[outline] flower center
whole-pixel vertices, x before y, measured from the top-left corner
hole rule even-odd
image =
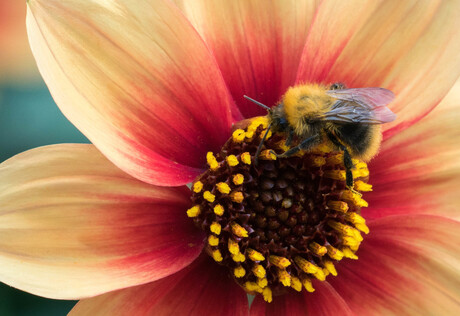
[[[196,179],[192,187],[192,207],[186,212],[196,226],[208,233],[206,252],[218,263],[228,267],[235,281],[250,294],[261,293],[267,302],[272,302],[272,295],[279,295],[291,290],[313,292],[312,279],[324,280],[330,274],[337,275],[335,264],[343,258],[357,259],[356,253],[363,238],[360,232],[368,234],[369,230],[360,214],[360,208],[368,205],[357,191],[369,191],[373,188],[367,183],[369,172],[364,162],[353,159],[354,192],[346,188],[345,181],[345,168],[343,164],[343,153],[335,152],[323,144],[308,152],[301,152],[289,158],[278,158],[271,151],[281,154],[289,148],[285,146],[285,135],[269,133],[256,166],[254,156],[268,125],[267,117],[257,117],[246,128],[236,130],[218,154],[207,153],[209,169]]]

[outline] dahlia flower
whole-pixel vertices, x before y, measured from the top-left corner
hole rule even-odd
[[[460,250],[457,188],[459,184],[460,85],[454,85],[460,73],[460,29],[458,25],[460,2],[448,1],[321,1],[205,1],[29,0],[27,21],[30,43],[42,75],[61,111],[92,141],[93,145],[65,144],[36,148],[11,158],[0,166],[0,210],[1,214],[0,279],[6,283],[37,295],[60,299],[81,299],[70,314],[196,315],[381,315],[452,315],[460,311]],[[263,110],[242,97],[249,96],[269,106],[275,105],[290,86],[305,82],[326,85],[340,81],[350,87],[382,87],[393,91],[397,98],[388,106],[397,114],[397,121],[384,125],[380,154],[370,162],[355,161],[355,192],[345,189],[341,156],[323,144],[313,150],[287,159],[276,159],[269,150],[262,153],[259,165],[254,165],[254,152],[267,125]],[[275,134],[267,136],[266,149],[283,150],[283,135]],[[247,294],[256,295],[250,307]]]

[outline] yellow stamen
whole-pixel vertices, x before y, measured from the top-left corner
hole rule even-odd
[[[232,134],[232,138],[235,143],[240,143],[244,141],[245,137],[245,131],[241,129],[236,129]]]
[[[242,203],[244,199],[244,196],[242,192],[238,191],[235,191],[230,194],[230,198],[233,199],[231,200],[237,203]]]
[[[334,276],[337,276],[337,272],[335,267],[332,261],[328,261],[328,260],[324,262],[324,265],[327,270]]]
[[[358,169],[355,176],[355,173],[353,173],[354,178],[366,177],[369,176],[369,170],[366,168],[362,168],[364,169]]]
[[[251,259],[253,261],[261,261],[265,260],[265,257],[259,252],[255,250],[248,248],[246,251],[247,254],[250,260]]]
[[[273,131],[269,130],[265,139],[267,140],[272,136],[272,132]],[[266,132],[266,129],[264,129],[260,134],[260,135],[261,140],[264,136]]]
[[[296,277],[291,277],[291,287],[295,290],[299,292],[301,292],[302,288],[302,284],[300,280]]]
[[[304,272],[313,274],[317,272],[319,269],[317,266],[305,259],[301,257],[298,256],[294,258],[295,263],[301,268]]]
[[[318,280],[323,281],[326,279],[326,276],[322,269],[318,269],[318,270],[314,275]]]
[[[238,174],[234,175],[232,180],[235,185],[241,185],[244,181],[244,176],[241,174]]]
[[[211,203],[215,201],[215,195],[213,194],[209,191],[205,191],[203,195],[203,198],[209,202],[211,202]]]
[[[249,152],[245,152],[243,153],[242,153],[240,157],[242,162],[245,164],[250,165],[251,163],[251,156]]]
[[[358,223],[354,225],[356,226],[355,227],[359,230],[365,233],[366,234],[368,234],[370,231],[367,225],[366,224]]]
[[[277,158],[275,154],[274,154],[272,150],[263,150],[260,155],[259,158],[263,160],[276,160]]]
[[[357,206],[360,207],[367,207],[368,205],[368,204],[365,200],[361,198],[360,194],[358,194],[349,190],[344,190],[341,197],[352,202]]]
[[[193,186],[193,191],[196,193],[202,192],[201,191],[203,187],[203,183],[200,181],[198,181],[194,183]]]
[[[291,263],[287,258],[273,255],[270,255],[269,258],[270,263],[282,269],[283,269],[291,265]]]
[[[229,251],[231,254],[236,255],[240,253],[239,244],[235,241],[232,239],[228,239],[228,247]]]
[[[214,206],[213,210],[216,215],[221,216],[224,214],[225,210],[222,205],[218,204]]]
[[[226,160],[229,166],[234,167],[232,166],[237,166],[239,163],[237,157],[234,155],[230,155],[226,157]]]
[[[257,280],[257,284],[262,288],[264,288],[268,285],[268,281],[267,278],[263,277],[265,278],[260,278]]]
[[[208,152],[206,156],[207,162],[210,168],[210,169],[214,171],[218,169],[219,165],[219,164],[216,159],[213,153],[212,152]]]
[[[350,212],[345,215],[345,219],[346,219],[352,223],[353,223],[356,228],[361,231],[367,234],[369,233],[369,229],[365,223],[365,219],[361,216],[358,214],[354,212]]]
[[[268,118],[264,116],[260,117],[257,117],[253,119],[247,129],[249,131],[256,131],[259,126],[262,125],[262,126],[265,130],[268,126]]]
[[[248,233],[247,230],[238,224],[234,222],[231,224],[231,228],[233,233],[234,234],[239,237],[248,237]]]
[[[328,225],[338,232],[348,237],[351,237],[360,242],[364,239],[363,238],[358,230],[350,226],[334,221],[331,220],[327,222]]]
[[[197,217],[200,214],[201,210],[200,212],[200,207],[197,205],[196,205],[191,208],[187,210],[187,216],[193,218],[193,217]]]
[[[262,293],[263,297],[266,302],[271,303],[272,301],[272,292],[270,288],[266,287],[267,288],[264,288]]]
[[[219,244],[219,240],[218,237],[217,237],[213,235],[209,235],[208,240],[208,244],[211,246],[217,246]]]
[[[218,235],[220,235],[221,231],[221,225],[219,223],[215,222],[213,222],[210,226],[210,231],[215,234]]]
[[[316,156],[310,160],[310,164],[315,167],[320,167],[325,165],[326,164],[326,160],[325,158],[320,156]]]
[[[321,143],[321,144],[314,148],[313,152],[322,154],[329,153],[332,151],[332,148],[330,147],[325,143]]]
[[[328,251],[327,253],[329,257],[333,259],[338,261],[342,260],[342,259],[344,255],[340,250],[334,247],[329,245],[330,246],[326,246],[326,247]]]
[[[218,250],[214,250],[213,252],[212,250],[212,255],[213,259],[217,262],[221,262],[223,259],[223,258],[220,251]]]
[[[368,169],[367,166],[367,164],[365,162],[357,160],[358,161],[353,162],[354,165],[356,169]]]
[[[232,257],[233,261],[238,262],[244,262],[246,258],[245,257],[242,253],[238,253],[234,255],[232,255]]]
[[[239,266],[234,269],[234,273],[235,277],[240,278],[245,276],[246,272],[244,268],[240,266]]]
[[[291,277],[287,271],[283,269],[279,269],[281,270],[278,270],[278,278],[279,280],[284,286],[289,287],[291,286]]]
[[[355,182],[354,185],[355,190],[363,192],[368,192],[372,191],[372,185],[364,182],[360,180],[359,180]]]
[[[344,213],[348,211],[349,207],[347,203],[343,201],[328,201],[327,206],[332,209],[336,211]]]
[[[315,291],[315,289],[313,288],[311,280],[308,278],[303,278],[302,281],[302,283],[304,287],[307,291],[311,293]]]
[[[342,164],[344,158],[342,153],[338,153],[340,154],[333,155],[327,158],[327,162],[329,165],[333,165]]]
[[[276,144],[276,148],[277,147],[284,152],[285,152],[290,149],[290,147],[285,145],[285,140],[282,140]]]
[[[358,258],[358,256],[350,249],[345,247],[345,248],[342,249],[342,250],[344,257],[351,259],[353,259],[357,260]]]
[[[247,292],[253,292],[262,293],[263,289],[256,283],[255,282],[251,282],[247,281],[249,282],[245,282],[244,286]]]
[[[346,179],[346,174],[345,170],[327,170],[325,171],[324,172],[324,176],[328,178],[341,181],[345,181]]]
[[[227,183],[221,182],[219,183],[217,183],[216,186],[218,191],[223,194],[227,194],[230,193],[231,189]]]
[[[252,140],[254,135],[254,131],[247,131],[245,134],[247,140],[250,141]]]
[[[313,242],[309,244],[310,249],[316,254],[320,256],[324,256],[327,252],[327,248],[324,246],[322,246],[315,242]]]
[[[260,278],[264,278],[266,276],[266,272],[265,268],[261,265],[260,264],[256,264],[252,269],[252,271],[256,277]]]

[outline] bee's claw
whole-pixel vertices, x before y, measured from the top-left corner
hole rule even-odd
[[[360,197],[362,197],[362,193],[359,192],[355,190],[353,186],[347,186],[348,190],[349,190],[355,194],[356,194]]]

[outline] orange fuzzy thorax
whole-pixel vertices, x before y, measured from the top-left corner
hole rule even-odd
[[[326,112],[330,109],[333,103],[334,99],[326,94],[326,91],[330,89],[326,86],[315,84],[305,84],[292,87],[289,88],[283,97],[284,110],[286,115],[286,119],[293,128],[297,135],[302,135],[308,133],[308,124],[305,124],[305,119],[312,118],[312,119],[321,117]]]

